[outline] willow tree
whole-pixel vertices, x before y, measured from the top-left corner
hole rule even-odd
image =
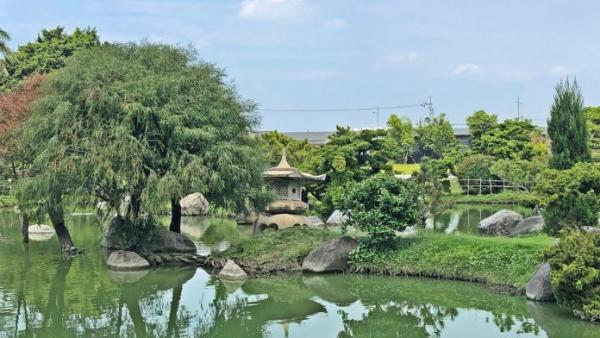
[[[142,236],[154,224],[151,215],[169,202],[173,208],[172,230],[179,231],[179,199],[186,194],[197,191],[203,194],[216,206],[238,211],[245,209],[249,199],[263,204],[265,200],[261,173],[264,166],[258,146],[249,133],[258,122],[254,103],[239,98],[233,86],[227,82],[224,72],[211,64],[199,62],[192,50],[152,44],[104,45],[78,54],[69,59],[65,67],[51,76],[47,83],[46,95],[35,104],[33,119],[26,138],[37,154],[39,173],[25,183],[22,190],[46,203],[47,211],[54,211],[49,207],[65,200],[86,204],[97,201],[105,201],[129,227],[130,231]],[[124,198],[129,201],[127,208],[120,208]],[[52,185],[52,179],[60,185]]]
[[[552,158],[550,160],[550,166],[556,169],[568,169],[578,162],[591,162],[591,155],[588,143],[588,135],[586,123],[586,118],[583,107],[583,97],[576,80],[571,84],[568,79],[559,82],[555,89],[554,101],[550,111],[550,117],[548,121],[548,133],[551,139]]]

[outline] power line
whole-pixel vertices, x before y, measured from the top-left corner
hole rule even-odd
[[[347,108],[333,108],[313,109],[309,109],[301,108],[303,109],[273,108],[259,108],[258,111],[269,112],[343,112],[364,111],[368,111],[385,110],[406,108],[421,107],[425,107],[427,104],[410,104],[408,105],[382,106],[367,107]]]

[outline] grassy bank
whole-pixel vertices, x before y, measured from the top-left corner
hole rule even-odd
[[[407,164],[402,164],[397,163],[393,164],[393,170],[395,174],[411,175],[415,172],[419,172],[420,170],[420,165],[419,163]]]
[[[0,207],[12,207],[16,205],[16,199],[13,197],[15,196],[5,195],[0,195]]]
[[[499,194],[477,195],[470,195],[458,194],[448,195],[443,197],[444,201],[453,203],[496,204],[518,204],[530,207],[533,207],[539,203],[539,199],[536,194],[527,192],[504,192]]]
[[[542,258],[543,250],[554,243],[554,239],[544,235],[518,238],[484,237],[468,235],[449,235],[426,232],[422,232],[417,237],[398,239],[395,248],[386,251],[369,253],[353,263],[353,269],[357,271],[385,274],[424,276],[463,280],[495,284],[520,289],[524,287],[535,271]]]
[[[220,254],[215,258],[229,257],[251,274],[273,273],[283,271],[300,271],[303,258],[307,256],[309,252],[324,242],[340,235],[338,235],[327,230],[302,227],[296,227],[263,234],[244,239],[238,244]]]
[[[556,239],[543,235],[538,235],[519,238],[485,237],[470,235],[450,235],[428,232],[423,232],[412,238],[398,238],[394,248],[377,252],[368,252],[352,262],[350,270],[365,273],[422,276],[462,280],[485,283],[521,290],[534,273],[542,259],[543,250],[553,244]],[[326,241],[339,236],[327,230],[304,228],[292,228],[244,239],[238,244],[218,255],[216,259],[230,257],[251,274],[259,274],[300,271],[303,258],[313,249]]]

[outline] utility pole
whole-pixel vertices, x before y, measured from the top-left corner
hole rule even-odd
[[[516,103],[517,105],[517,120],[520,120],[520,106],[523,102],[520,101],[520,97],[518,95]]]
[[[428,120],[432,120],[432,119],[434,116],[434,111],[432,103],[432,99],[431,96],[429,96],[428,101],[424,102],[421,106],[428,109],[429,115]]]
[[[376,108],[376,112],[373,112],[373,114],[376,114],[377,125],[377,129],[379,129],[379,125],[380,109],[378,105]]]

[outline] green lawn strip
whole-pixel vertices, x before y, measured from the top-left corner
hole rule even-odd
[[[244,239],[238,244],[223,252],[215,255],[215,258],[223,258],[227,257],[232,259],[249,273],[268,273],[280,271],[297,271],[301,270],[302,259],[307,256],[309,252],[325,241],[338,237],[339,235],[327,230],[302,227],[296,227],[263,234]]]
[[[527,192],[504,192],[499,194],[477,195],[465,195],[461,194],[449,195],[443,197],[444,202],[445,201],[456,203],[462,203],[501,204],[505,203],[510,204],[518,204],[526,206],[533,207],[537,204],[539,204],[539,199],[536,194]]]
[[[393,165],[393,169],[394,173],[399,174],[411,175],[415,172],[421,171],[420,170],[420,164],[416,163],[412,164],[402,164],[396,163],[394,164]]]
[[[384,251],[377,252],[353,264],[353,269],[388,274],[402,274],[464,280],[488,283],[520,288],[524,287],[535,271],[542,259],[543,250],[554,242],[552,238],[542,235],[520,238],[483,237],[468,235],[451,235],[422,232],[415,238],[398,239],[397,248]]]

